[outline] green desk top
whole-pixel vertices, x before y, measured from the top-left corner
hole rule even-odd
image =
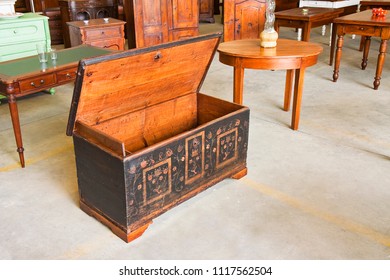
[[[113,52],[112,50],[108,49],[99,48],[86,45],[81,45],[76,47],[60,50],[58,52],[58,58],[53,65],[53,61],[51,61],[50,56],[47,63],[40,63],[37,55],[14,60],[12,60],[0,63],[0,80],[11,79],[15,79],[20,76],[24,76],[30,73],[39,72],[43,70],[47,72],[68,64],[76,63],[82,59],[87,58],[108,54]]]

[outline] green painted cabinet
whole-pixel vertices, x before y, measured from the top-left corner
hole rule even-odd
[[[22,16],[14,19],[0,19],[0,62],[23,57],[35,55],[37,54],[36,49],[36,44],[40,42],[45,42],[48,48],[50,48],[51,44],[48,21],[48,17],[33,13],[26,13]]]

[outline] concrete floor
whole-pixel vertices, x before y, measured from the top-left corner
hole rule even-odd
[[[18,101],[27,165],[23,170],[19,165],[7,104],[0,105],[0,155],[0,259],[255,259],[390,259],[390,95],[389,62],[385,64],[379,90],[373,91],[372,85],[379,42],[373,38],[368,68],[364,71],[360,70],[361,53],[357,51],[359,39],[346,38],[338,83],[332,83],[333,68],[328,65],[329,50],[327,36],[321,37],[319,28],[312,30],[312,41],[320,44],[325,48],[317,64],[306,71],[299,131],[289,129],[291,113],[282,110],[285,71],[245,71],[244,103],[251,108],[248,162],[248,175],[240,180],[227,179],[157,218],[142,237],[126,245],[106,227],[80,210],[78,204],[78,190],[72,139],[65,135],[73,84],[58,87],[55,95],[40,93]],[[201,92],[232,101],[232,68],[218,62],[218,53],[214,59]],[[282,28],[279,37],[295,39],[295,30]],[[201,24],[203,33],[213,30],[221,30],[221,24]]]

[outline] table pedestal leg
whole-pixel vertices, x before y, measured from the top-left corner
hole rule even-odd
[[[336,53],[334,70],[333,77],[333,82],[336,82],[339,76],[339,69],[341,58],[342,53],[343,39],[344,35],[339,35],[338,38],[337,42],[337,46]]]
[[[295,69],[295,77],[294,92],[293,107],[292,116],[291,127],[293,130],[297,130],[299,125],[300,114],[300,110],[302,97],[304,78],[305,68]]]
[[[24,150],[22,140],[20,124],[17,105],[15,96],[12,94],[8,95],[7,94],[8,100],[8,101],[13,127],[16,142],[17,146],[17,152],[19,153],[19,157],[20,161],[22,167],[25,167],[24,152],[23,154]]]
[[[236,66],[234,68],[234,79],[233,84],[234,82],[233,89],[233,102],[242,105],[243,103],[243,86],[244,72],[244,68]]]
[[[374,89],[377,90],[380,84],[381,75],[385,59],[387,46],[387,40],[382,40],[381,43],[379,51],[378,59],[377,64],[375,79],[373,85],[374,85]]]
[[[365,38],[363,52],[363,57],[361,65],[361,67],[364,71],[365,70],[367,65],[368,57],[370,46],[371,40],[371,36],[366,36]]]
[[[284,109],[285,111],[289,111],[290,106],[291,94],[293,88],[294,70],[290,69],[286,71],[286,80],[285,85],[284,104]]]

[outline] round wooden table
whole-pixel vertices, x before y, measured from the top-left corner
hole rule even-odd
[[[305,68],[317,64],[318,55],[324,50],[321,46],[315,43],[283,39],[278,39],[276,48],[264,48],[260,47],[260,39],[248,39],[246,40],[239,40],[224,42],[219,45],[218,49],[220,62],[234,67],[233,101],[239,104],[243,104],[243,94],[244,72],[245,68],[253,69],[272,70],[287,70],[286,77],[284,104],[284,110],[288,112],[290,105],[290,101],[294,77],[295,75],[294,93],[292,119],[291,127],[294,131],[298,129]]]

